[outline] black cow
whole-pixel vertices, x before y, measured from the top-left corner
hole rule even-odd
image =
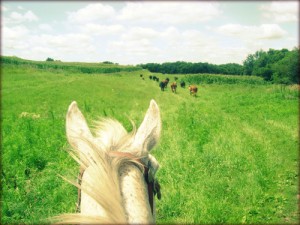
[[[181,80],[180,85],[182,88],[185,88],[185,83],[186,82],[182,81]]]
[[[167,80],[163,80],[165,81],[161,81],[159,84],[160,89],[161,87],[161,91],[165,91],[163,90],[167,87],[168,81]]]

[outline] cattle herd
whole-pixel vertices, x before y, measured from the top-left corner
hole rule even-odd
[[[169,78],[163,79],[165,80],[160,81],[158,77],[151,75],[150,74],[149,79],[155,81],[159,83],[159,87],[161,88],[161,91],[164,91],[167,87],[170,80]],[[195,96],[196,98],[196,96],[198,89],[196,85],[189,85],[188,90],[189,88],[190,95]],[[174,77],[174,79],[175,81],[170,84],[171,89],[173,93],[176,93],[177,86],[177,82],[178,78],[176,77]],[[180,86],[181,88],[185,88],[186,83],[182,80],[181,82],[180,80]],[[144,81],[144,77],[143,74],[140,74],[140,76]]]

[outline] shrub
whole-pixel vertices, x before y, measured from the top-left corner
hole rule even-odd
[[[54,61],[54,59],[48,57],[46,60],[47,61]]]

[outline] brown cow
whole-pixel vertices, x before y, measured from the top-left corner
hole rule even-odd
[[[189,85],[190,95],[192,95],[196,97],[196,96],[198,89],[196,85]]]
[[[173,93],[176,93],[177,83],[175,82],[174,81],[171,85],[171,89]]]

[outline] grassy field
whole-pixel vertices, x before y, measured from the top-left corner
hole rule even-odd
[[[157,223],[257,223],[295,223],[299,220],[298,209],[298,87],[282,87],[245,77],[236,79],[222,76],[216,79],[212,74],[201,80],[197,98],[190,96],[187,89],[178,88],[177,95],[168,90],[161,92],[156,82],[149,79],[150,72],[139,70],[104,74],[92,73],[88,75],[82,72],[65,69],[39,69],[30,65],[2,64],[1,114],[2,164],[1,183],[2,187],[1,224],[17,223],[22,224],[43,223],[44,219],[64,212],[74,212],[77,196],[77,189],[62,180],[56,174],[62,174],[75,179],[79,168],[66,151],[69,147],[65,135],[65,115],[70,102],[75,99],[90,124],[99,117],[113,117],[122,122],[127,130],[132,130],[129,118],[139,126],[151,99],[155,99],[160,107],[163,126],[160,144],[152,151],[162,166],[157,175],[162,185],[162,200],[157,202]],[[175,75],[180,79],[188,81],[191,77],[183,75]],[[140,79],[140,74],[144,74],[145,80]],[[161,79],[167,76],[158,74]],[[169,75],[171,82],[174,77]],[[198,82],[194,77],[192,82]]]

